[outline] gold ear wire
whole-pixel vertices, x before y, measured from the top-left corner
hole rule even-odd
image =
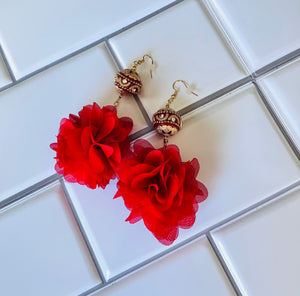
[[[180,89],[176,88],[175,89],[176,83],[181,82],[183,83],[186,88],[189,88],[190,86],[186,81],[182,80],[176,80],[173,84],[172,86],[175,91],[177,90],[178,92],[179,90]],[[197,96],[199,95],[191,91],[192,94],[196,96]]]
[[[186,88],[189,88],[190,86],[186,81],[182,80],[176,80],[173,84],[172,86],[174,90],[174,92],[169,99],[166,105],[166,108],[169,108],[172,102],[173,102],[177,95],[180,89],[181,88],[176,87],[176,83],[180,82],[183,83]],[[193,92],[190,92],[194,95],[198,96],[199,95]]]
[[[173,86],[174,91],[175,90],[174,92],[168,100],[166,106],[164,107],[169,108],[170,108],[171,103],[173,102],[177,95],[179,91],[179,89],[175,89]],[[173,85],[174,87],[174,84]]]
[[[146,54],[143,56],[143,60],[145,61],[145,57],[148,57],[151,61],[152,66],[154,63],[153,59],[150,55]],[[152,68],[150,68],[150,76],[152,80]]]
[[[145,54],[141,60],[134,61],[133,64],[134,64],[132,68],[130,69],[135,72],[137,67],[138,66],[145,62],[145,57],[148,57],[151,61],[152,66],[154,63],[153,59],[150,55],[146,54]],[[152,80],[152,69],[150,69],[150,76]]]

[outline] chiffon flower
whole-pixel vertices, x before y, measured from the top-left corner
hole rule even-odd
[[[57,143],[53,143],[49,146],[56,152],[56,163],[55,168],[58,173],[62,174],[67,181],[71,182],[75,182],[93,189],[100,187],[105,188],[111,179],[116,178],[116,170],[120,163],[122,158],[130,154],[129,141],[128,136],[132,129],[133,123],[129,117],[118,118],[116,108],[112,106],[105,106],[101,109],[98,104],[94,103],[93,105],[86,105],[79,113],[79,117],[70,113],[69,119],[65,118],[61,120]]]
[[[179,148],[174,145],[169,145],[160,149],[156,149],[148,142],[144,140],[137,140],[134,144],[132,157],[123,159],[118,170],[119,181],[117,185],[119,189],[114,197],[122,197],[127,208],[131,211],[129,217],[125,220],[131,223],[135,223],[142,219],[145,225],[160,242],[165,245],[170,245],[178,238],[179,228],[189,229],[195,222],[195,215],[198,209],[198,204],[206,199],[208,195],[208,191],[204,185],[196,179],[199,169],[199,163],[195,157],[192,161],[182,162],[180,155]]]

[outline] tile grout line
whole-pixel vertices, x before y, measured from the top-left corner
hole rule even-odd
[[[149,117],[147,112],[138,95],[132,95],[134,98],[138,107],[142,114],[148,126],[148,128],[152,127],[152,122]],[[116,64],[118,68],[119,71],[123,69],[122,68],[120,61],[117,56],[108,39],[104,41],[106,42],[105,43],[106,47],[112,58]]]
[[[139,96],[137,95],[132,96],[134,97],[139,109],[141,112],[148,126],[148,128],[152,128],[152,122],[144,106],[139,98]]]
[[[92,259],[95,266],[102,282],[106,284],[106,279],[104,275],[103,271],[97,259],[93,249],[86,233],[79,217],[73,203],[69,193],[62,178],[60,180],[60,184],[62,187],[67,200],[72,212],[74,218],[82,236],[85,243],[87,247]]]
[[[0,95],[1,93],[2,92],[18,84],[19,83],[10,82],[12,83],[9,83],[2,87],[0,87]]]
[[[138,131],[133,134],[129,135],[130,142],[132,142],[137,139],[141,137],[154,130],[153,126],[149,127],[147,127]]]
[[[251,72],[250,68],[246,59],[242,53],[238,45],[235,40],[227,30],[223,24],[221,19],[218,16],[213,6],[210,2],[210,0],[201,0],[201,1],[214,25],[216,25],[221,36],[220,39],[224,38],[223,39],[233,54],[234,57],[237,57],[238,61],[242,66],[246,72],[251,73]]]
[[[275,123],[280,130],[285,139],[288,143],[290,147],[294,153],[297,159],[300,161],[300,153],[298,150],[296,145],[290,136],[284,125],[281,121],[276,112],[273,108],[269,103],[268,100],[263,92],[255,80],[254,79],[253,83],[261,99],[269,113],[273,119]]]
[[[120,29],[108,34],[108,35],[102,37],[95,41],[60,58],[24,76],[19,79],[17,79],[12,83],[0,88],[0,92],[10,88],[36,75],[49,69],[78,55],[100,44],[105,41],[118,35],[156,16],[172,7],[178,5],[185,0],[176,0],[171,3],[162,7],[147,15],[142,17],[139,19],[125,26]],[[12,73],[14,77],[14,73],[12,72]],[[10,67],[9,65],[9,69],[11,69]]]
[[[16,82],[16,78],[10,65],[7,58],[5,53],[1,45],[0,46],[0,54],[2,57],[5,65],[12,81],[14,83]],[[9,83],[8,85],[10,85]]]
[[[178,113],[181,116],[185,115],[217,99],[243,86],[252,81],[251,75],[241,79],[235,82],[205,97],[201,98],[197,101],[179,110]]]
[[[63,177],[59,174],[54,174],[40,181],[13,195],[1,201],[0,202],[0,210],[3,208],[8,206],[18,201],[35,192],[62,178]]]
[[[118,59],[116,54],[109,41],[109,39],[106,39],[104,42],[107,50],[110,55],[112,59],[115,63],[118,71],[124,70],[123,69],[123,68],[121,64],[119,59]]]
[[[210,233],[209,231],[206,235],[206,237],[210,245],[212,250],[221,266],[227,278],[234,290],[237,296],[242,296],[241,290],[240,289],[235,280],[228,267],[213,238]]]
[[[202,231],[201,231],[170,248],[155,255],[137,264],[113,277],[104,284],[99,284],[84,292],[79,296],[87,296],[99,291],[103,288],[123,278],[144,267],[182,247],[186,245],[195,241],[201,237],[206,235],[210,232],[245,215],[250,213],[250,212],[263,206],[267,206],[268,203],[281,196],[300,186],[300,180],[286,187],[250,206],[226,218]]]
[[[286,64],[292,62],[292,61],[300,56],[300,48],[296,50],[287,54],[276,60],[268,64],[257,70],[253,73],[254,78],[257,78],[274,70],[278,68],[282,67]]]

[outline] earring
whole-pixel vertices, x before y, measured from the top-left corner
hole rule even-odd
[[[152,79],[152,66],[154,65],[154,61],[150,55],[146,54],[141,60],[133,61],[133,65],[130,69],[126,69],[121,71],[117,73],[114,79],[115,86],[117,90],[120,94],[117,100],[115,101],[114,106],[116,106],[117,107],[122,96],[127,96],[139,94],[141,90],[142,84],[139,74],[136,72],[137,66],[138,66],[145,62],[146,57],[150,59],[151,61],[150,75]]]
[[[118,172],[119,181],[117,184],[118,190],[114,198],[123,197],[125,206],[131,211],[129,217],[125,220],[131,223],[135,223],[142,219],[146,227],[155,237],[160,242],[165,245],[170,245],[175,241],[179,233],[179,227],[186,229],[192,227],[195,221],[195,215],[198,209],[198,204],[207,198],[208,192],[204,184],[196,180],[197,175],[199,171],[199,161],[195,158],[190,161],[182,162],[179,149],[176,145],[168,145],[168,137],[177,133],[182,127],[182,121],[180,115],[174,110],[169,107],[178,94],[179,90],[175,83],[182,82],[187,89],[189,86],[184,80],[178,80],[173,83],[174,92],[168,101],[165,108],[158,110],[153,116],[153,124],[156,131],[160,134],[164,136],[164,146],[159,149],[155,149],[147,140],[137,140],[133,145],[133,152],[131,157],[122,160]]]
[[[120,95],[113,105],[108,105],[101,108],[96,102],[85,106],[79,111],[78,116],[70,113],[69,118],[63,118],[60,123],[59,133],[57,137],[57,142],[50,145],[50,148],[56,152],[55,160],[56,158],[55,170],[64,176],[65,180],[71,182],[75,182],[93,189],[100,187],[104,189],[111,179],[116,179],[116,170],[120,163],[121,159],[130,155],[130,142],[128,136],[132,129],[133,125],[132,119],[128,117],[119,118],[117,115],[117,107],[122,96],[140,93],[142,85],[140,78],[136,71],[137,66],[145,62],[145,57],[148,57],[153,62],[151,55],[144,55],[143,59],[135,61],[132,69],[126,69],[118,73],[115,78],[115,84]],[[150,73],[152,77],[152,69]]]

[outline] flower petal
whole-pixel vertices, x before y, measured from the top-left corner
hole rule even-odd
[[[160,167],[158,167],[146,173],[143,173],[138,175],[132,179],[131,184],[131,188],[136,189],[147,188],[149,184],[156,183],[154,179],[155,176],[158,175],[159,171],[160,171]]]
[[[78,113],[81,120],[81,127],[89,126],[90,122],[90,118],[93,106],[94,105],[86,105],[86,107],[85,105],[79,113]]]
[[[196,199],[198,203],[199,203],[205,200],[208,196],[208,191],[205,185],[202,183],[198,181],[197,182],[198,188],[198,192],[196,196]]]
[[[143,173],[148,172],[153,170],[153,166],[146,164],[140,164],[135,161],[136,160],[128,159],[123,159],[121,163],[118,173],[120,180],[126,184],[130,184],[133,178]]]
[[[134,155],[135,159],[140,162],[143,162],[147,154],[155,148],[147,141],[142,139],[139,139],[135,141],[133,145]]]
[[[104,116],[103,111],[98,104],[94,102],[92,108],[91,112],[89,125],[99,127],[97,126],[101,126],[103,123]]]
[[[119,119],[120,124],[124,130],[125,130],[127,135],[129,135],[129,134],[132,130],[133,126],[133,122],[131,118],[127,117],[123,117]]]
[[[108,158],[112,156],[111,155],[115,152],[114,151],[113,147],[109,146],[110,145],[100,144],[93,144],[96,146],[100,148],[101,148],[101,149],[106,157]]]
[[[56,143],[51,143],[50,146],[51,149],[55,151],[59,150],[58,149],[58,144]]]
[[[91,148],[89,150],[89,161],[90,165],[96,169],[98,173],[101,173],[104,169],[107,164],[106,159],[103,152],[96,146],[91,146]]]
[[[132,210],[130,214],[125,221],[129,221],[132,225],[133,224],[141,220],[142,218],[141,214],[140,214],[139,210],[135,209],[136,210]]]
[[[105,113],[102,126],[100,126],[98,131],[94,138],[95,142],[101,142],[102,139],[106,137],[111,133],[114,128],[116,123],[116,119],[114,116],[110,116],[106,114]]]
[[[90,147],[92,143],[91,138],[91,130],[89,126],[87,127],[85,127],[82,131],[80,141],[81,139],[81,145],[83,150],[87,152],[88,152]]]
[[[81,121],[80,117],[73,114],[69,114],[69,119],[72,124],[76,127],[80,127],[81,123]]]
[[[150,151],[146,156],[144,160],[144,163],[147,163],[154,166],[158,166],[164,161],[164,157],[163,153],[159,150],[155,150],[157,149]]]
[[[103,112],[108,113],[112,113],[117,114],[117,109],[113,106],[111,105],[107,105],[102,108]]]

